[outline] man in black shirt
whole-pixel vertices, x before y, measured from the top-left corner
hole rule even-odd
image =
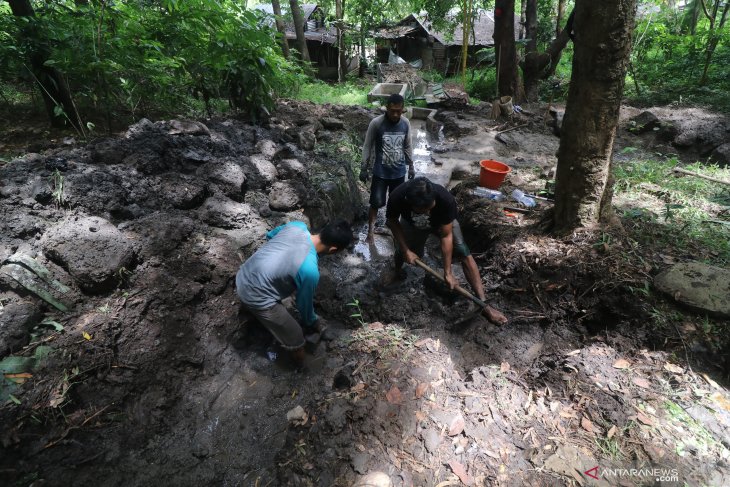
[[[461,262],[464,273],[470,285],[478,297],[483,301],[486,297],[477,265],[463,238],[457,218],[458,214],[455,198],[442,186],[433,183],[426,178],[420,177],[400,185],[391,193],[386,210],[387,225],[391,229],[395,242],[395,273],[392,279],[402,279],[404,275],[402,268],[404,262],[415,264],[416,259],[422,256],[426,240],[431,233],[437,235],[440,239],[443,257],[444,277],[450,288],[455,289],[457,282],[452,271],[452,256]],[[486,317],[493,323],[502,324],[507,323],[507,318],[499,311],[488,305],[483,311]]]

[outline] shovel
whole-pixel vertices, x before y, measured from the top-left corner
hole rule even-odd
[[[464,316],[459,322],[463,322],[472,318],[481,313],[484,308],[488,306],[488,304],[475,296],[461,286],[457,285],[454,289],[455,291],[479,305],[480,307]],[[446,284],[446,281],[442,274],[438,273],[426,264],[421,259],[416,259],[415,264],[423,269],[427,272],[435,277],[442,282]]]

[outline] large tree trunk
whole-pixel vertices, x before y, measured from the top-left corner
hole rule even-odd
[[[286,31],[284,22],[282,18],[281,6],[279,0],[272,0],[272,7],[275,17],[275,22],[277,30],[281,36],[281,43],[282,53],[284,57],[288,59],[289,55],[289,51],[288,42],[286,36]]]
[[[626,71],[630,56],[637,0],[605,0],[599,3],[592,0],[576,0],[574,25],[575,29],[575,50],[570,87],[562,126],[556,177],[556,196],[554,222],[557,231],[567,231],[580,227],[591,227],[609,215],[611,201],[612,185],[609,179],[612,150],[617,127]]]
[[[520,101],[521,93],[514,33],[514,0],[496,0],[494,9],[495,27],[493,36],[495,43],[497,65],[498,71],[497,75],[499,96],[512,96],[515,101]]]
[[[526,36],[528,40],[526,46],[526,52],[535,52],[537,49],[538,20],[537,11],[537,0],[527,0],[526,11]]]
[[[362,79],[364,77],[367,66],[366,55],[366,29],[364,24],[361,20],[360,31],[360,55],[358,75]]]
[[[309,69],[310,58],[305,37],[303,12],[299,5],[298,0],[289,0],[297,41],[297,46],[302,60],[305,64],[307,69]]]
[[[522,66],[524,79],[525,94],[528,101],[537,101],[537,87],[539,79],[546,79],[553,75],[562,56],[562,53],[570,40],[573,27],[574,12],[571,12],[568,18],[565,29],[563,29],[558,37],[551,42],[546,51],[542,53],[534,52],[527,52]]]
[[[346,64],[344,48],[344,34],[343,30],[344,14],[344,0],[336,0],[336,19],[337,25],[336,29],[337,35],[338,59],[338,81],[341,83],[345,81],[346,73]]]
[[[25,37],[33,47],[30,53],[30,69],[39,87],[50,122],[53,127],[63,128],[70,124],[78,129],[82,126],[78,119],[68,86],[61,75],[55,68],[44,65],[50,56],[47,49],[43,47],[43,39],[39,39],[40,33],[35,22],[31,19],[23,29],[21,35]],[[19,17],[34,17],[35,13],[29,0],[8,0],[13,14]],[[56,107],[61,107],[61,113]]]

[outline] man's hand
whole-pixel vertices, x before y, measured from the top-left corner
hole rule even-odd
[[[369,177],[368,169],[366,165],[362,164],[360,168],[360,171],[359,178],[361,182],[365,183],[368,181]]]
[[[417,254],[413,252],[409,249],[407,249],[404,258],[405,262],[411,265],[415,265],[417,259],[419,258]]]
[[[449,272],[444,274],[444,278],[446,282],[450,289],[451,290],[455,289],[458,284],[458,283],[453,273]]]
[[[415,176],[415,169],[413,165],[410,165],[408,171],[408,178],[409,180],[414,178]]]

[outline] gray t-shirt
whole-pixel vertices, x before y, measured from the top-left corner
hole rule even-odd
[[[363,161],[366,165],[373,158],[373,175],[385,179],[397,179],[406,176],[407,165],[413,164],[410,121],[402,115],[397,123],[391,122],[386,115],[380,115],[370,122],[366,135],[363,147]]]

